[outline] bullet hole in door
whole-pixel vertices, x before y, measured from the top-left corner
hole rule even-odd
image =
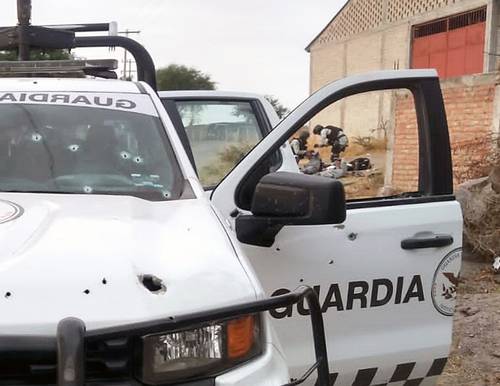
[[[355,241],[357,239],[358,235],[357,233],[351,233],[348,235],[348,239],[351,241]]]

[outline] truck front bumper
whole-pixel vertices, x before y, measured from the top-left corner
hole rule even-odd
[[[268,343],[262,355],[219,376],[175,384],[189,386],[206,386],[213,385],[236,386],[251,385],[288,386],[302,384],[315,370],[317,374],[316,386],[328,386],[329,369],[323,321],[318,296],[310,287],[301,287],[295,292],[262,300],[187,315],[96,330],[87,331],[83,321],[73,318],[63,319],[58,325],[56,337],[24,336],[0,336],[0,384],[34,385],[83,386],[114,385],[119,386],[134,385],[142,385],[134,373],[135,368],[133,363],[141,362],[143,358],[137,357],[137,344],[143,336],[181,330],[209,322],[228,319],[263,312],[292,305],[304,299],[309,305],[316,360],[304,377],[289,384],[286,378],[288,373],[284,360],[274,346]],[[86,369],[92,365],[94,369],[103,366],[112,372],[113,368],[125,370],[126,377],[112,379],[87,377]],[[18,365],[20,372],[11,379],[3,379],[2,363],[7,363],[9,372]]]

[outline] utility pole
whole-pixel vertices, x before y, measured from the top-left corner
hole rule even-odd
[[[127,58],[127,51],[125,48],[124,52],[123,65],[123,75],[122,79],[125,80],[127,79],[127,65],[129,64]],[[123,34],[127,37],[129,37],[130,34],[138,34],[142,31],[138,30],[132,31],[128,29],[124,30],[126,31],[119,32],[119,34]],[[130,74],[130,70],[129,68],[129,72]]]
[[[17,6],[19,33],[19,39],[18,60],[29,60],[30,52],[30,48],[28,40],[28,28],[30,24],[31,16],[31,0],[17,0]]]
[[[130,58],[128,61],[128,79],[132,79],[132,61]]]

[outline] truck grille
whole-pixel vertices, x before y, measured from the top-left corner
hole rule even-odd
[[[131,360],[133,351],[130,342],[127,338],[88,343],[86,346],[86,381],[91,382],[99,382],[103,381],[112,382],[117,382],[124,381],[132,378],[132,371]],[[0,362],[0,386],[31,385],[55,385],[57,381],[57,365],[56,352],[49,355],[31,354],[16,355],[14,358],[3,359]]]

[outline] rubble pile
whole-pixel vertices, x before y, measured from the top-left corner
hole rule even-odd
[[[461,185],[457,191],[456,196],[462,207],[464,222],[464,244],[473,248],[477,255],[485,257],[492,260],[500,254],[500,165],[495,167],[489,176],[482,178],[469,181]]]

